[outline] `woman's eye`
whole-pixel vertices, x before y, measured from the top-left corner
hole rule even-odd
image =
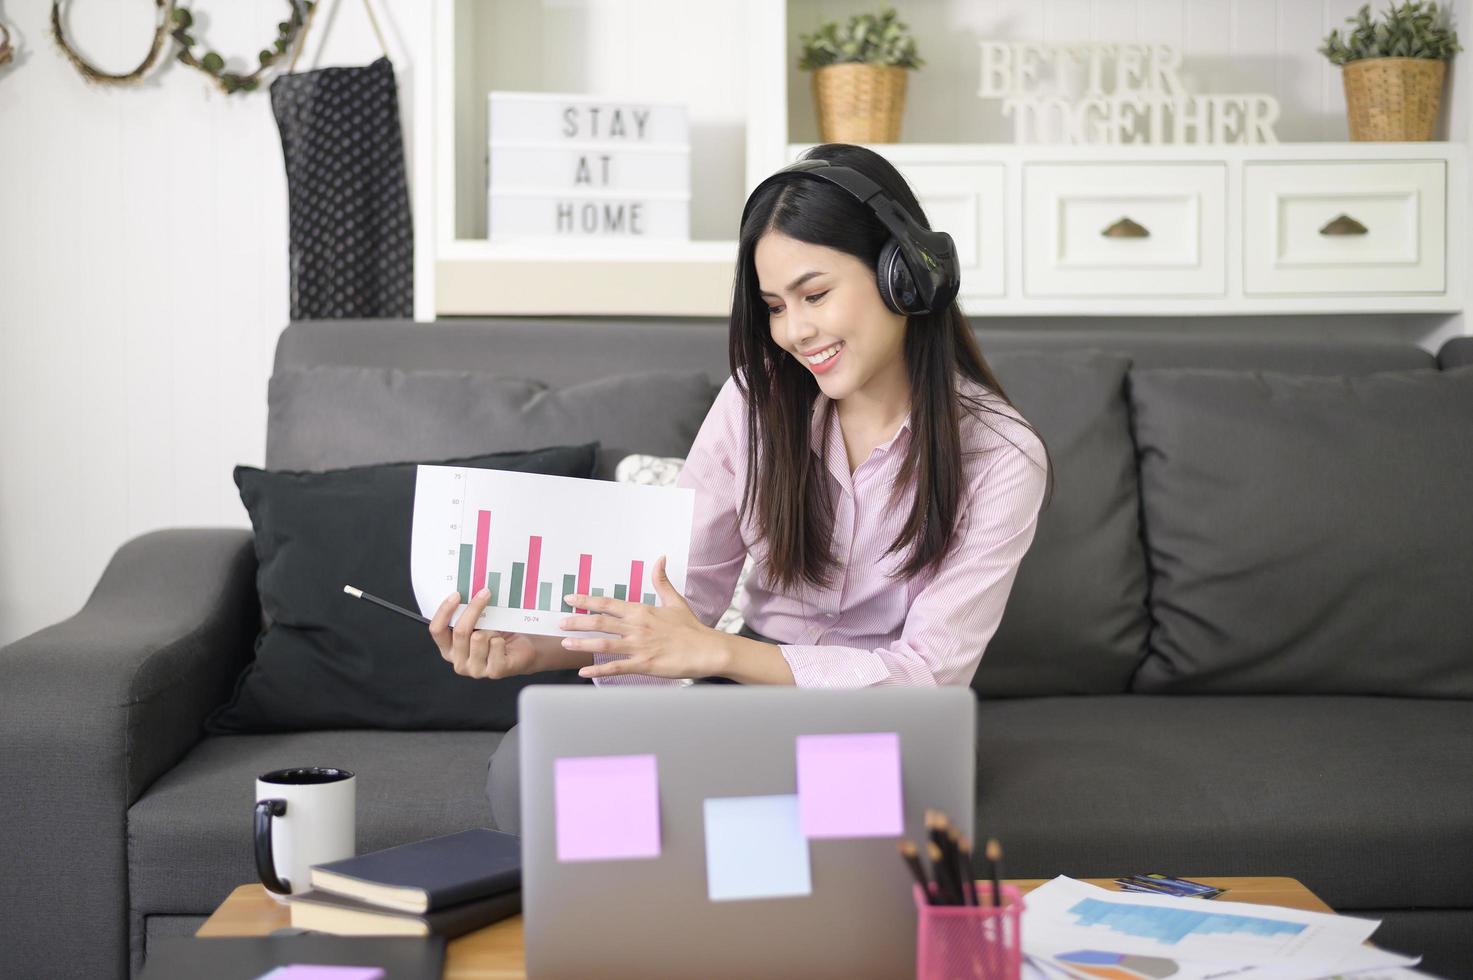
[[[827,295],[827,290],[819,293],[809,295],[806,299],[809,303],[815,303],[817,302]]]
[[[781,306],[773,307],[769,306],[768,311],[769,315],[773,316],[777,315],[781,313],[783,308]]]

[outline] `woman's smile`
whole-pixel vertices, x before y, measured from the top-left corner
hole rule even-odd
[[[843,342],[841,341],[832,346],[804,359],[814,374],[822,374],[832,370],[839,360],[843,350]]]

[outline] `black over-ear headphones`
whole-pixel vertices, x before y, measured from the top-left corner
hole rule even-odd
[[[744,227],[756,196],[768,185],[801,177],[824,180],[844,190],[870,208],[890,233],[890,237],[882,248],[876,269],[877,283],[881,297],[891,311],[904,315],[922,315],[943,310],[956,298],[960,283],[959,264],[953,239],[946,233],[926,229],[874,181],[856,170],[821,159],[803,159],[783,168],[761,182],[749,197],[741,218]]]

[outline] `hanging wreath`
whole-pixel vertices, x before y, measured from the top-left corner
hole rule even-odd
[[[209,49],[202,55],[196,55],[197,41],[190,32],[195,23],[189,8],[175,7],[172,16],[173,26],[171,34],[180,47],[176,58],[181,62],[205,73],[228,95],[237,92],[249,92],[257,89],[262,75],[295,44],[307,18],[315,7],[315,0],[288,0],[291,10],[288,19],[277,24],[277,36],[270,48],[261,49],[258,56],[259,66],[248,75],[225,71],[225,59],[215,51]]]
[[[53,40],[72,64],[86,80],[93,83],[122,85],[137,83],[153,67],[163,48],[169,21],[168,11],[172,8],[173,0],[155,0],[157,21],[151,46],[143,61],[130,72],[119,74],[102,71],[91,64],[74,49],[66,37],[62,27],[60,9],[64,0],[53,0],[51,10],[51,32]]]

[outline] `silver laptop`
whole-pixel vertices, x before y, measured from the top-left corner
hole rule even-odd
[[[527,687],[520,696],[524,924],[528,976],[534,980],[565,978],[892,978],[914,975],[916,917],[910,875],[897,851],[898,836],[806,838],[810,893],[714,900],[708,878],[706,800],[796,795],[798,738],[809,735],[876,735],[863,745],[893,746],[898,735],[904,838],[921,843],[926,809],[942,809],[958,827],[973,827],[975,768],[975,699],[969,688],[827,690],[725,685],[648,689],[543,685]],[[583,782],[603,764],[556,760],[652,755],[658,788],[658,855],[590,860],[588,832],[588,807],[566,813],[559,860],[558,791],[567,805],[610,783]],[[644,829],[615,840],[611,846],[649,847]],[[807,747],[852,744],[844,739],[804,740]],[[634,778],[650,774],[650,760],[644,758]],[[721,888],[729,888],[731,870],[722,870]]]

